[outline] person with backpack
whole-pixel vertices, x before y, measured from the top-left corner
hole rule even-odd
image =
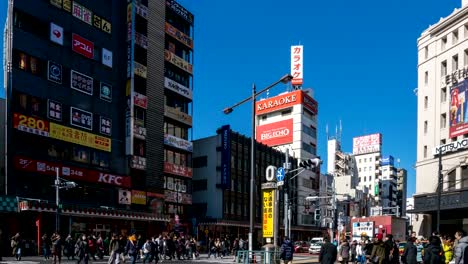
[[[455,252],[455,264],[459,264],[464,263],[464,255],[465,249],[468,245],[468,235],[467,237],[465,231],[461,230],[455,233],[456,242],[456,246],[454,246]]]
[[[452,261],[453,257],[453,245],[452,238],[450,237],[443,237],[442,242],[442,248],[444,252],[445,260],[445,264],[449,264]]]
[[[445,264],[445,259],[443,250],[440,244],[440,238],[439,238],[435,236],[431,236],[429,239],[430,243],[429,244],[425,249],[424,252],[424,259],[423,257],[424,264]]]
[[[292,264],[294,250],[292,242],[290,241],[288,237],[285,237],[283,242],[281,246],[281,253],[280,257],[283,261],[284,264]]]
[[[19,233],[18,233],[10,239],[11,243],[12,251],[12,255],[15,256],[16,260],[20,261],[21,260],[22,252],[22,248],[23,246],[21,237]]]

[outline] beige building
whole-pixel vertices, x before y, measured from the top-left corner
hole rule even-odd
[[[418,113],[416,179],[416,193],[414,197],[414,208],[411,212],[415,213],[414,230],[420,235],[428,235],[437,228],[437,218],[438,198],[437,194],[439,165],[438,154],[442,154],[442,167],[443,181],[442,188],[440,233],[451,233],[459,228],[468,228],[468,196],[468,192],[464,189],[468,187],[468,114],[467,110],[468,86],[468,0],[463,0],[461,8],[456,9],[448,16],[439,20],[436,24],[432,25],[422,33],[418,40],[418,70],[417,107]]]

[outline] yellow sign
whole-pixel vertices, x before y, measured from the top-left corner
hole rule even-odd
[[[50,3],[55,6],[59,8],[62,8],[62,0],[50,0]]]
[[[263,225],[262,223],[263,229],[263,237],[266,238],[273,238],[274,224],[274,196],[275,190],[273,189],[266,189],[268,190],[263,190]]]
[[[68,142],[85,146],[105,151],[110,152],[111,150],[111,142],[110,138],[105,137],[97,135],[83,131],[68,127],[57,124],[51,122],[49,126],[50,126],[50,134],[49,132],[50,137],[56,139]]]

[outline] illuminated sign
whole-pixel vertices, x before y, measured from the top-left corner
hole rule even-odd
[[[171,9],[175,13],[180,16],[192,25],[193,25],[194,19],[194,17],[192,13],[191,13],[179,4],[174,0],[166,0],[166,6]]]
[[[49,132],[50,130],[48,121],[42,120],[37,118],[24,115],[25,114],[14,113],[13,116],[13,127],[18,130],[24,132],[42,136],[47,137],[49,137]]]
[[[103,101],[111,102],[112,100],[112,86],[106,83],[102,82],[100,84],[100,99],[105,100]]]
[[[192,126],[192,118],[190,115],[186,114],[175,108],[167,106],[165,106],[165,113],[164,111],[165,116],[169,117],[185,124]]]
[[[256,131],[256,141],[260,142],[269,146],[275,146],[280,145],[289,144],[293,142],[293,119],[290,119],[277,122],[259,126],[257,126]]]
[[[71,88],[79,91],[89,95],[93,95],[93,78],[86,75],[73,70],[71,70]]]
[[[112,122],[110,118],[108,118],[101,116],[100,119],[100,133],[109,136],[111,136],[112,132]]]
[[[357,155],[369,153],[378,152],[381,150],[382,140],[382,135],[379,133],[375,133],[377,134],[374,134],[358,137],[353,138],[353,154],[359,154]]]
[[[137,62],[134,62],[134,74],[144,78],[147,78],[147,67]]]
[[[192,168],[187,167],[180,165],[175,164],[167,162],[164,162],[164,172],[185,177],[191,178],[192,176]]]
[[[90,10],[79,4],[75,1],[73,1],[72,10],[72,15],[77,18],[86,23],[90,25],[92,24],[93,14],[94,13]]]
[[[186,46],[192,49],[193,49],[193,42],[191,38],[187,35],[182,32],[173,26],[166,22],[165,25],[165,32],[169,35],[176,39]]]
[[[262,223],[263,237],[266,238],[272,238],[273,236],[274,214],[274,194],[275,190],[273,189],[268,189],[266,190],[262,190],[263,196],[263,225]]]
[[[109,138],[97,135],[87,132],[68,127],[53,123],[50,123],[50,137],[56,139],[88,147],[105,151],[110,152],[111,150],[111,139]]]
[[[62,121],[62,112],[63,114],[62,104],[59,102],[52,100],[49,99],[48,102],[48,113],[47,115],[49,119],[53,119],[58,121]]]
[[[292,81],[291,81],[293,85],[302,85],[303,83],[303,48],[302,44],[297,46],[291,46],[291,74],[293,77]]]
[[[77,127],[83,128],[89,130],[93,131],[93,115],[92,113],[78,108],[72,107],[70,109],[70,124]]]
[[[164,84],[165,88],[166,88],[179,94],[189,99],[192,99],[192,92],[189,88],[182,85],[174,81],[169,78],[165,77],[165,82]]]
[[[146,158],[138,156],[132,156],[131,160],[130,167],[135,169],[144,170],[146,169]]]
[[[192,68],[192,64],[189,63],[168,50],[165,50],[165,60],[171,63],[181,69],[191,74],[192,74],[193,70]]]
[[[183,139],[167,134],[165,134],[164,137],[164,144],[177,148],[187,151],[192,152],[193,150],[193,143],[189,141]]]
[[[136,92],[134,92],[134,105],[138,106],[144,109],[147,109],[147,96],[144,95]]]
[[[77,34],[73,33],[72,36],[72,50],[90,59],[93,59],[94,55],[94,43],[82,37]]]
[[[59,64],[52,61],[48,61],[48,80],[59,84],[62,84],[62,65]]]

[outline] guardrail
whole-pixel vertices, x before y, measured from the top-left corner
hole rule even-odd
[[[280,264],[280,252],[278,251],[270,251],[266,250],[260,251],[262,250],[256,251],[241,250],[237,252],[236,261],[236,263],[241,263],[245,264],[250,263],[273,264]]]

